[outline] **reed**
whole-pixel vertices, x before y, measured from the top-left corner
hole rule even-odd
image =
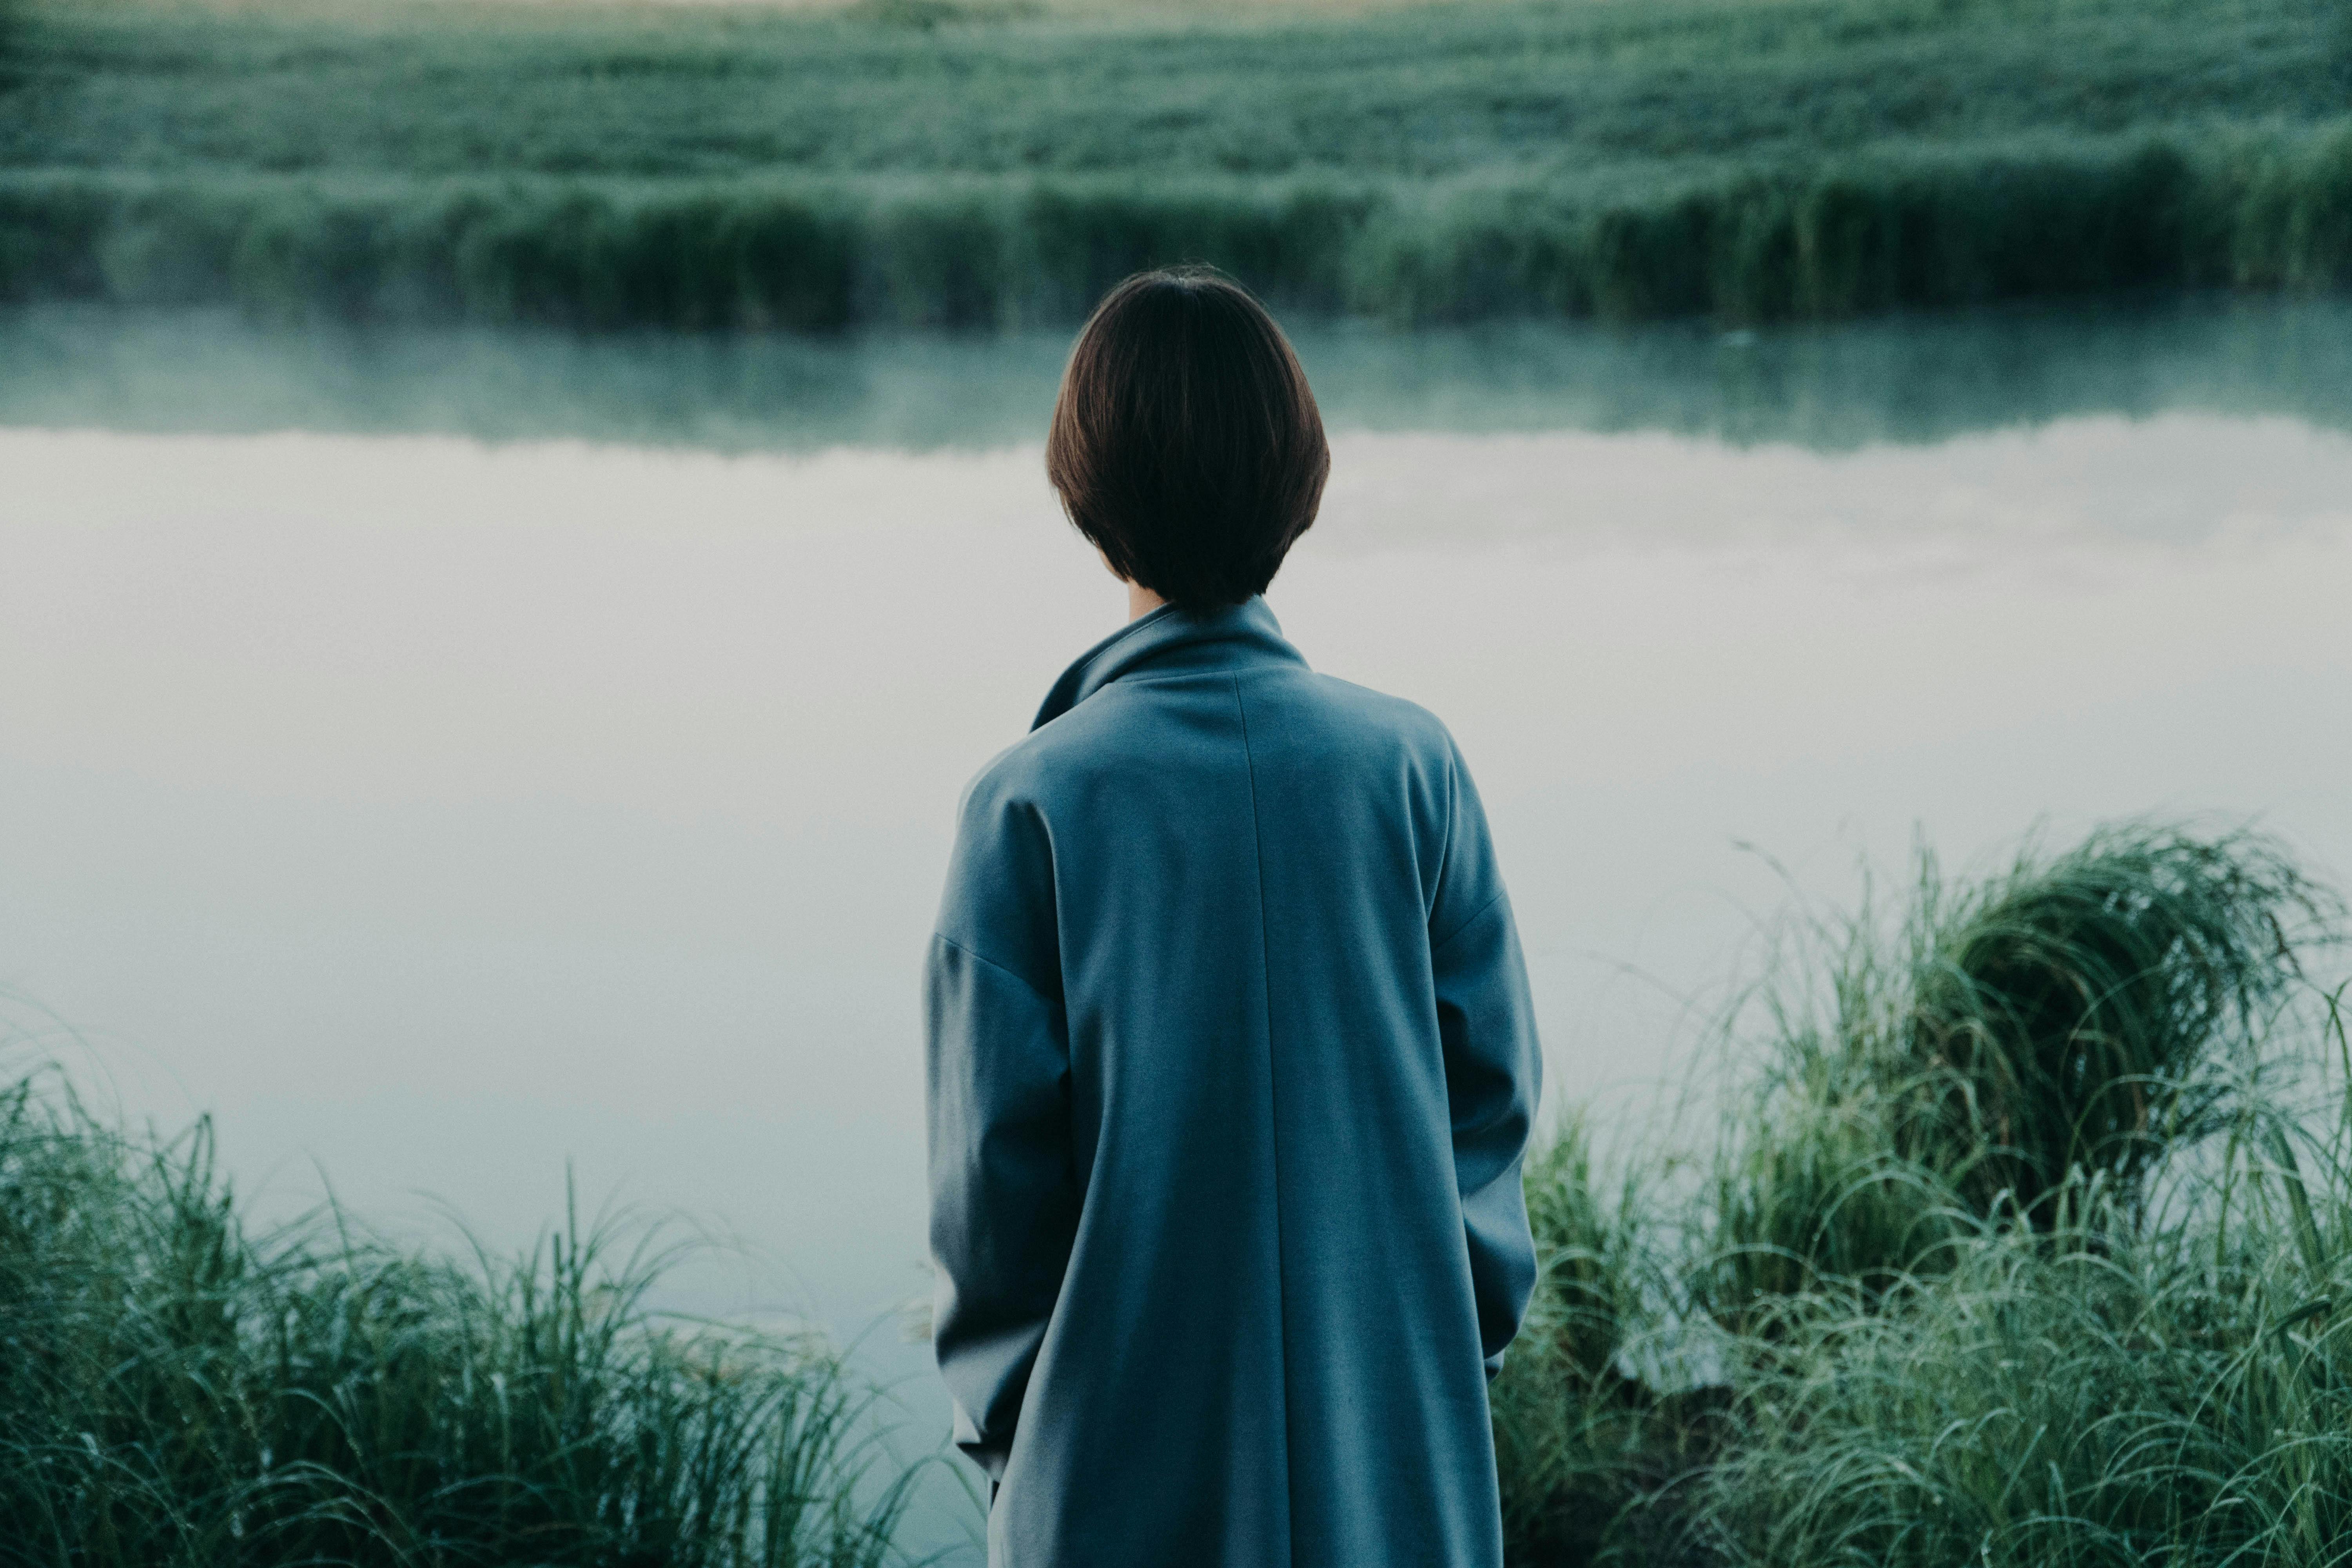
[[[2139,138],[2067,145],[2035,142],[1860,158],[1804,174],[1684,178],[1631,190],[1567,176],[1519,183],[1196,179],[1136,186],[1095,176],[698,182],[229,174],[180,176],[59,169],[0,171],[0,299],[70,298],[129,304],[236,303],[260,318],[551,323],[578,327],[818,331],[864,325],[1009,329],[1070,320],[1117,279],[1150,264],[1211,257],[1286,310],[1375,317],[1403,326],[1505,316],[1633,320],[1689,315],[1757,322],[2162,287],[2326,289],[2352,279],[2352,125],[2227,140]]]
[[[646,1305],[663,1262],[659,1248],[614,1256],[614,1237],[571,1224],[517,1260],[434,1258],[364,1237],[335,1215],[257,1237],[246,1229],[203,1124],[173,1142],[126,1136],[91,1119],[53,1079],[34,1075],[0,1094],[0,1563],[133,1568],[176,1564],[642,1564],[865,1568],[886,1562],[909,1480],[878,1446],[871,1394],[816,1337],[665,1320]]]

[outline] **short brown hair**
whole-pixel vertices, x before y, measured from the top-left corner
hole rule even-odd
[[[1128,278],[1102,300],[1079,335],[1061,384],[1046,447],[1046,472],[1073,523],[1122,576],[1186,610],[1238,604],[1266,588],[1292,544],[1315,521],[1330,461],[1319,412],[1292,347],[1262,305],[1238,284],[1205,267],[1153,270]]]

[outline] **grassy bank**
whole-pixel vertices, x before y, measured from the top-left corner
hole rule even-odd
[[[2340,931],[2340,906],[2262,840],[2123,828],[1972,886],[1948,884],[1930,863],[1901,919],[1811,926],[1738,1021],[1728,1125],[1698,1159],[1601,1161],[1575,1125],[1528,1177],[1547,1270],[1529,1332],[1496,1392],[1515,1563],[1769,1565],[2345,1564],[2352,1554],[2352,1068],[2340,1011],[2305,980],[2302,960]]]
[[[1529,1165],[1526,1185],[1544,1270],[1528,1323],[1492,1393],[1511,1563],[1732,1568],[2344,1565],[2352,1562],[2352,1063],[2341,994],[2319,986],[2342,963],[2343,905],[2263,837],[2126,825],[1973,881],[1946,879],[1927,858],[1901,909],[1793,924],[1759,984],[1727,1022],[1708,1134],[1605,1148],[1572,1120]],[[864,1391],[816,1342],[661,1321],[643,1306],[651,1268],[607,1266],[575,1229],[516,1262],[444,1261],[365,1239],[338,1222],[247,1235],[201,1130],[174,1143],[122,1137],[39,1078],[0,1095],[0,1563],[106,1564],[880,1564],[907,1483],[863,1434]]]
[[[1291,308],[1412,322],[1522,314],[1769,320],[2148,287],[2338,288],[2352,275],[2352,16],[2300,0],[1672,0],[1639,6],[1574,1],[1361,15],[1157,22],[868,5],[846,14],[402,11],[372,16],[42,7],[19,23],[0,132],[0,296],[236,301],[263,313],[695,327],[828,328],[861,322],[1010,326],[1066,320],[1125,271],[1172,258],[1212,259]]]
[[[37,1075],[0,1093],[0,1563],[89,1568],[275,1568],[293,1563],[374,1565],[660,1564],[688,1568],[861,1568],[886,1561],[905,1485],[877,1459],[864,1420],[870,1398],[819,1341],[660,1320],[643,1302],[657,1270],[642,1257],[617,1266],[574,1226],[517,1261],[436,1259],[364,1238],[336,1216],[261,1237],[247,1232],[203,1128],[173,1143],[124,1136],[92,1120],[54,1082]]]

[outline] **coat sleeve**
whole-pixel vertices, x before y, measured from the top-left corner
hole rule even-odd
[[[1496,868],[1482,805],[1457,752],[1453,758],[1446,848],[1431,920],[1432,963],[1444,1055],[1454,1163],[1487,1375],[1499,1373],[1504,1351],[1519,1328],[1535,1283],[1537,1264],[1521,1183],[1522,1163],[1540,1091],[1541,1058],[1523,959],[1507,892]]]
[[[925,974],[930,1245],[937,1271],[933,1350],[955,1406],[955,1441],[994,1480],[1002,1478],[1034,1360],[1059,1293],[1075,1233],[1078,1199],[1073,1171],[1066,1029],[1053,953],[1050,858],[1042,830],[1026,813],[984,801],[967,805]]]

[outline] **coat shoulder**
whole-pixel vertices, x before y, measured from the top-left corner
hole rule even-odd
[[[1306,676],[1321,705],[1340,723],[1361,733],[1367,740],[1378,740],[1433,761],[1451,759],[1457,752],[1451,731],[1436,715],[1415,702],[1336,677],[1318,673]]]
[[[1130,726],[1102,723],[1113,703],[1104,702],[1102,694],[1036,729],[997,753],[975,773],[964,789],[962,815],[968,820],[1012,808],[1044,806],[1079,776],[1103,764],[1109,753],[1136,743]]]

